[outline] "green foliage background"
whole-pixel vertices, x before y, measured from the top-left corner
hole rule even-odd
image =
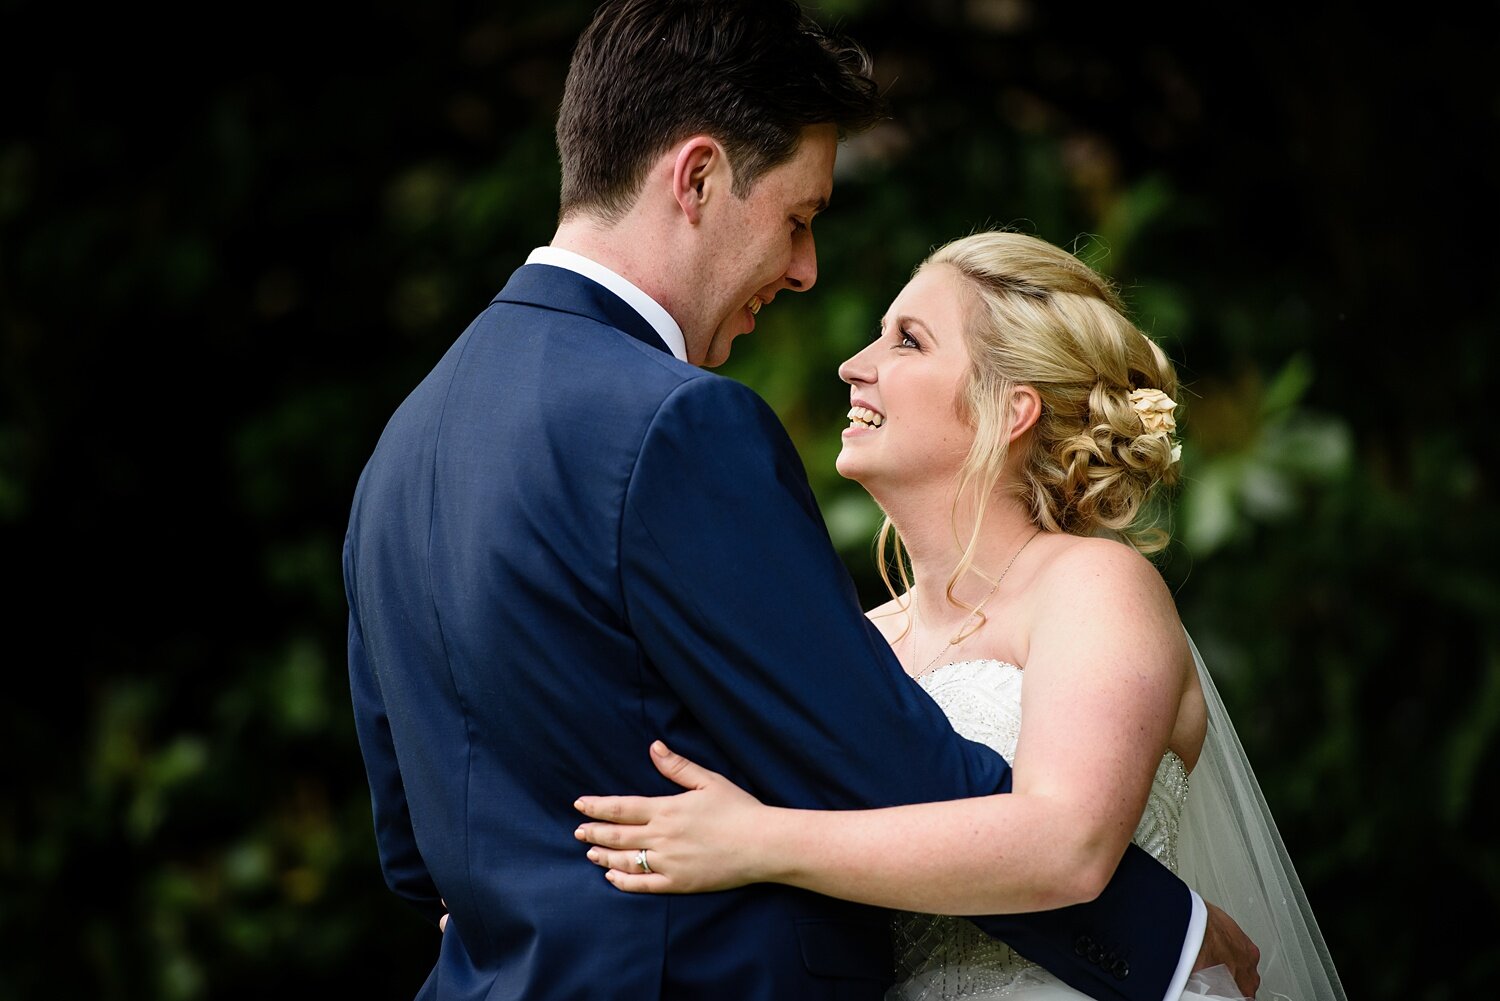
[[[0,999],[410,998],[425,977],[437,940],[383,888],[349,711],[338,556],[352,484],[388,413],[554,224],[557,173],[550,127],[571,46],[591,4],[388,3],[204,11],[74,7],[0,1],[0,556],[6,568],[7,695],[0,702]],[[832,471],[846,395],[834,368],[862,342],[914,263],[934,244],[982,226],[1012,225],[1075,249],[1119,280],[1141,324],[1162,340],[1184,377],[1185,485],[1172,511],[1177,541],[1161,563],[1237,722],[1352,998],[1440,1001],[1494,988],[1493,910],[1500,893],[1493,756],[1500,724],[1500,608],[1487,421],[1496,354],[1494,26],[1437,6],[1382,14],[1349,4],[1160,7],[1007,0],[827,0],[813,12],[865,42],[893,101],[895,121],[844,149],[833,209],[817,225],[822,277],[812,295],[781,297],[724,370],[759,389],[792,430],[849,569],[873,602],[873,505]]]

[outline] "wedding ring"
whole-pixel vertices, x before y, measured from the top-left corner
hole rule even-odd
[[[634,859],[635,863],[641,868],[644,873],[651,873],[652,870],[647,861],[647,849],[641,849],[635,854]]]

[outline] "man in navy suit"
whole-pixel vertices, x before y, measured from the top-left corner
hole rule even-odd
[[[893,972],[883,912],[777,885],[677,898],[615,891],[574,841],[574,798],[585,790],[674,793],[645,753],[655,737],[776,804],[852,809],[1007,791],[1009,766],[989,749],[958,737],[867,621],[817,510],[798,456],[772,411],[745,385],[709,373],[781,292],[810,290],[817,276],[811,223],[828,202],[839,138],[876,121],[881,106],[861,50],[826,35],[789,0],[614,0],[602,6],[575,51],[557,127],[563,170],[560,224],[393,414],[357,484],[344,551],[351,693],[387,884],[446,931],[421,998],[453,999],[879,999]],[[1235,926],[1144,853],[1132,848],[1098,901],[1061,910],[972,920],[1094,997],[1164,1001],[1193,969],[1254,954]]]

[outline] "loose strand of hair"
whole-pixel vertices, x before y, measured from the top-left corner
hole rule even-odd
[[[875,543],[879,574],[888,592],[906,614],[906,623],[896,638],[898,640],[906,636],[913,626],[910,595],[912,588],[912,581],[899,533],[887,514],[884,518]],[[893,561],[903,585],[903,590],[898,594],[890,577],[889,566]],[[891,556],[887,558],[886,549],[888,541],[893,547]]]

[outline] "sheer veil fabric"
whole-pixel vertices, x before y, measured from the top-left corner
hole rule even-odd
[[[1236,732],[1198,648],[1188,636],[1208,710],[1207,736],[1199,759],[1190,775],[1179,840],[1179,876],[1205,899],[1224,909],[1261,949],[1259,1001],[1347,1001],[1338,975],[1305,893]]]

